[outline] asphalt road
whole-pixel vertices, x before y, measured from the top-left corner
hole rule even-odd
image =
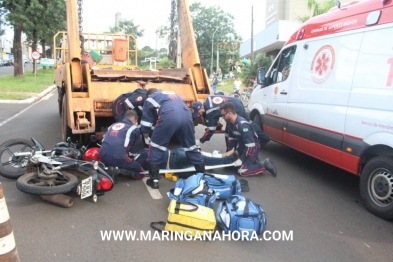
[[[14,66],[3,66],[1,67],[0,68],[0,76],[9,75],[13,75],[14,73]],[[32,71],[33,67],[33,64],[31,63],[26,63],[24,68],[28,71]],[[38,66],[36,67],[41,68],[41,65],[39,64],[36,65]]]
[[[143,230],[146,234],[150,229],[150,221],[166,221],[169,201],[165,193],[174,187],[174,183],[165,179],[160,180],[160,191],[164,198],[157,200],[152,199],[142,182],[121,178],[114,190],[99,198],[97,203],[87,200],[76,199],[73,207],[66,209],[44,202],[38,197],[22,193],[15,188],[15,181],[0,177],[0,181],[3,185],[18,250],[21,261],[219,261],[392,261],[393,222],[383,220],[369,213],[360,202],[357,177],[271,141],[260,153],[261,158],[269,157],[275,162],[279,175],[275,178],[268,173],[248,179],[251,190],[243,195],[262,205],[267,215],[267,231],[293,233],[293,241],[271,240],[246,242],[236,241],[133,241],[121,240],[102,241],[100,230]],[[60,141],[60,120],[54,95],[41,101],[29,108],[28,105],[18,105],[0,104],[0,142],[17,137],[27,138],[33,135],[48,148]],[[224,150],[223,135],[216,134],[210,142],[204,144],[202,148],[210,152],[214,149]],[[28,109],[7,122],[3,122],[18,111]],[[197,138],[203,133],[203,127],[196,127]],[[233,173],[228,169],[220,169],[214,173]]]

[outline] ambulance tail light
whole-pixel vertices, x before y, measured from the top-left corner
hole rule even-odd
[[[299,40],[303,38],[304,36],[305,31],[303,27],[302,29],[301,29],[297,32],[296,39],[297,40]]]

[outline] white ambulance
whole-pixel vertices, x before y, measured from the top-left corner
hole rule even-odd
[[[293,148],[352,173],[360,176],[360,190],[363,201],[368,210],[383,219],[393,219],[393,0],[367,0],[353,2],[334,8],[327,13],[313,18],[302,25],[286,43],[267,72],[263,69],[258,69],[258,84],[251,96],[249,104],[250,116],[253,121],[261,125],[265,132],[271,136],[273,140]]]

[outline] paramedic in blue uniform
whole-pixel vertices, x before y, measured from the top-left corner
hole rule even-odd
[[[219,109],[221,115],[227,123],[227,127],[228,133],[227,133],[229,144],[229,149],[235,148],[238,151],[242,164],[238,170],[239,175],[244,176],[254,176],[262,173],[266,168],[273,176],[277,175],[276,169],[270,159],[268,158],[262,161],[258,158],[260,147],[258,142],[258,138],[250,122],[236,114],[234,103],[228,102],[221,105]]]
[[[182,98],[173,92],[161,91],[155,88],[150,88],[147,93],[147,98],[144,104],[141,125],[141,131],[149,147],[149,154],[148,158],[149,164],[149,173],[150,179],[147,180],[147,185],[154,189],[159,189],[158,180],[160,166],[164,159],[164,154],[169,144],[171,137],[175,134],[186,152],[186,156],[194,166],[197,172],[205,172],[205,164],[201,154],[195,144],[195,130],[190,110],[184,102]],[[156,124],[150,142],[149,140],[149,133],[154,123]]]
[[[220,112],[219,108],[223,103],[228,102],[232,102],[234,105],[237,114],[245,119],[245,120],[250,121],[248,113],[245,110],[243,103],[239,99],[227,96],[215,95],[211,95],[206,98],[203,104],[200,102],[195,102],[192,106],[192,115],[194,119],[200,116],[204,116],[207,127],[205,133],[200,139],[196,140],[196,144],[199,146],[205,142],[209,140],[216,130],[217,124],[219,120],[220,116]],[[253,122],[252,124],[258,135],[259,140],[261,144],[265,144],[270,141],[270,137],[265,133]],[[224,132],[227,133],[227,130]]]
[[[140,122],[142,114],[143,109],[143,105],[146,99],[146,96],[147,90],[142,88],[138,88],[131,92],[126,93],[122,94],[114,101],[112,109],[112,112],[116,122],[120,122],[124,117],[125,112],[131,109],[136,111],[138,115],[138,123]]]
[[[134,178],[142,178],[144,175],[140,173],[144,171],[140,164],[132,158],[136,156],[140,149],[140,131],[137,125],[138,116],[135,110],[128,110],[121,121],[113,124],[109,127],[107,133],[103,136],[102,145],[99,151],[99,155],[103,163],[107,166],[114,166],[134,172]],[[112,175],[116,181],[116,174],[112,174]]]

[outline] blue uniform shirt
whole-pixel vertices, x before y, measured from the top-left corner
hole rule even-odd
[[[242,116],[237,116],[236,120],[234,124],[230,123],[227,123],[228,134],[227,134],[229,141],[229,149],[236,148],[238,152],[241,160],[244,162],[246,158],[251,157],[257,157],[259,153],[259,149],[258,137],[255,132],[249,121],[246,121]]]
[[[204,134],[200,140],[201,143],[204,143],[205,141],[209,141],[211,137],[214,133],[216,129],[221,114],[219,109],[222,104],[226,102],[231,102],[234,104],[236,113],[240,116],[249,121],[249,117],[245,110],[242,102],[238,99],[231,97],[225,96],[211,95],[206,98],[203,104],[205,111],[206,116],[205,117],[207,128]]]
[[[143,111],[141,125],[141,133],[149,133],[154,124],[158,119],[159,112],[163,110],[166,111],[171,111],[179,108],[178,106],[180,103],[183,107],[187,108],[187,107],[181,97],[176,94],[172,92],[164,91],[157,91],[149,96],[146,100],[143,107]],[[177,117],[174,114],[173,117]],[[165,106],[162,105],[165,104]]]

